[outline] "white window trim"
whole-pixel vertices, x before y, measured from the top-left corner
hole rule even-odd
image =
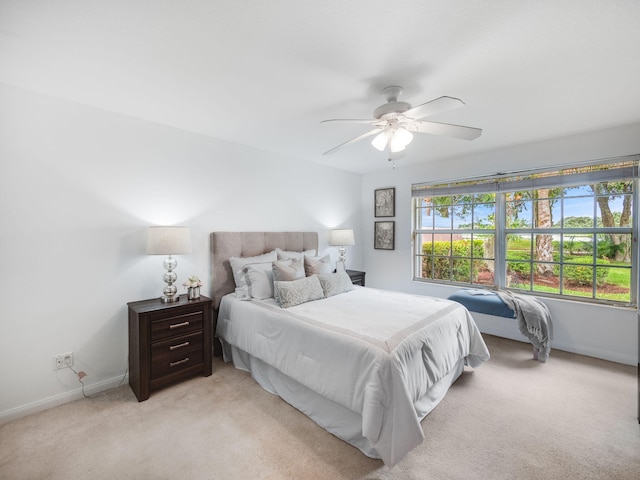
[[[506,286],[506,226],[504,222],[505,192],[517,190],[529,190],[561,185],[598,183],[623,178],[634,181],[632,219],[632,257],[630,291],[630,303],[558,294],[547,294],[543,292],[513,289],[514,292],[558,299],[635,308],[638,304],[639,266],[640,249],[638,239],[640,199],[638,172],[640,160],[640,154],[575,164],[561,165],[544,169],[504,172],[482,177],[412,184],[412,202],[412,279],[418,282],[477,288],[491,288],[484,285],[433,279],[426,279],[416,275],[422,268],[418,248],[417,235],[430,232],[417,229],[418,199],[427,196],[439,196],[461,194],[471,194],[496,192],[495,261],[496,267],[494,271],[495,288],[509,290]],[[569,169],[629,162],[630,165],[609,170],[598,170],[571,174],[570,181],[558,183],[558,175],[552,176],[534,177],[537,173],[558,172]],[[566,228],[561,231],[554,229],[553,234],[566,233]],[[615,228],[607,231],[615,234]]]

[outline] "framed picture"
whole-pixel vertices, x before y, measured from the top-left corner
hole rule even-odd
[[[378,221],[374,223],[374,249],[394,250],[395,225],[395,221]]]
[[[395,188],[376,189],[374,192],[375,210],[375,217],[395,217]]]

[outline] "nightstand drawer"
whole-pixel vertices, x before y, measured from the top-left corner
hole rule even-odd
[[[202,330],[203,326],[203,316],[202,311],[198,311],[172,317],[154,320],[152,316],[151,327],[151,340],[154,341],[172,336],[180,335],[194,331]]]
[[[152,345],[151,354],[151,380],[155,379],[165,375],[179,371],[202,363],[203,359],[203,335],[201,331],[188,335],[186,335],[155,343]]]

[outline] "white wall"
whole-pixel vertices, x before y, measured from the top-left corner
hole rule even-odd
[[[193,254],[178,257],[178,282],[195,273],[209,285],[209,232],[215,230],[318,230],[322,249],[337,257],[335,248],[327,246],[328,229],[340,226],[355,228],[357,245],[348,249],[349,267],[367,270],[366,285],[423,294],[446,296],[450,289],[411,281],[410,183],[490,173],[500,170],[579,161],[640,152],[640,124],[589,135],[557,140],[411,168],[403,167],[401,159],[395,171],[385,170],[365,177],[309,164],[205,137],[0,85],[0,263],[3,280],[0,289],[0,422],[81,396],[77,379],[70,370],[52,371],[52,355],[73,350],[77,369],[87,372],[88,394],[118,384],[127,369],[127,302],[161,295],[162,258],[144,255],[147,225],[178,224],[192,227]],[[576,302],[549,301],[556,327],[556,347],[631,364],[636,363],[636,311],[583,305]],[[395,185],[397,198],[396,251],[373,250],[373,189]]]
[[[362,191],[363,215],[361,229],[367,234],[363,239],[367,286],[445,297],[458,288],[412,281],[411,262],[411,184],[430,181],[445,180],[491,174],[498,172],[593,160],[640,153],[640,123],[587,134],[562,138],[435,162],[428,161],[417,167],[402,166],[402,160],[397,160],[397,168],[363,176]],[[555,336],[551,347],[633,365],[637,362],[638,321],[636,309],[596,306],[578,302],[544,299],[552,314]],[[385,187],[396,187],[396,193],[396,240],[395,251],[377,250],[373,248],[373,221],[382,219],[374,219],[373,190]],[[514,324],[504,326],[503,334],[524,340]]]
[[[328,229],[340,226],[353,227],[358,238],[362,236],[359,230],[360,175],[317,166],[170,128],[0,85],[0,261],[2,276],[0,291],[0,422],[80,396],[80,384],[71,370],[52,371],[52,355],[73,350],[76,369],[85,371],[89,393],[118,384],[127,370],[127,302],[160,296],[163,286],[163,258],[145,255],[146,227],[150,225],[186,225],[192,228],[193,254],[178,257],[178,283],[197,273],[209,288],[209,232],[215,230],[307,230],[320,232],[320,249],[337,257],[336,247],[327,247]],[[349,266],[362,268],[362,255],[356,247],[349,247]]]

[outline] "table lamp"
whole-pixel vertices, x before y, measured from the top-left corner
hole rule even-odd
[[[354,239],[354,234],[352,229],[335,229],[330,232],[329,244],[333,246],[339,246],[339,256],[337,264],[337,270],[346,271],[346,246],[351,246],[355,244]]]
[[[171,256],[178,254],[187,254],[191,252],[191,245],[190,230],[188,227],[170,226],[151,226],[148,231],[147,254],[156,255],[168,255],[168,258],[164,260],[163,266],[168,271],[164,274],[163,279],[167,285],[163,289],[164,295],[160,298],[163,303],[177,302],[179,298],[176,294],[178,288],[173,284],[178,277],[174,271],[177,265],[177,261]]]

